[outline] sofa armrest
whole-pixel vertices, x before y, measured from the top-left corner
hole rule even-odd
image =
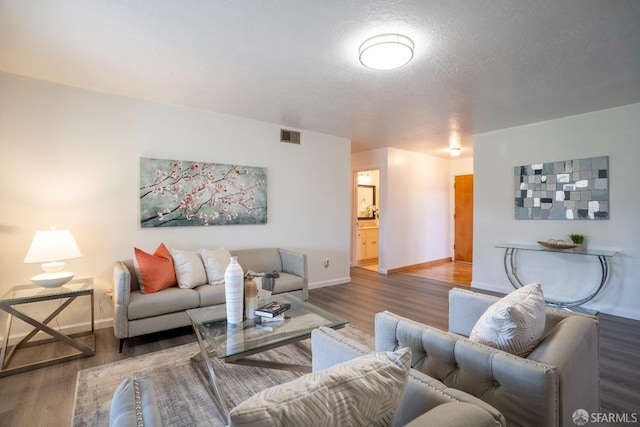
[[[585,409],[588,413],[598,412],[600,407],[599,362],[599,323],[596,317],[574,313],[560,322],[545,335],[542,340],[527,357],[527,360],[534,361],[556,367],[559,375],[559,398],[562,403],[562,409],[560,425],[573,425],[572,413],[577,409]]]
[[[280,248],[278,250],[280,255],[282,266],[282,271],[286,273],[293,274],[303,278],[303,284],[302,295],[305,302],[308,298],[308,275],[307,256],[304,254]]]
[[[109,427],[131,427],[143,425],[146,427],[162,427],[162,421],[158,405],[158,402],[153,384],[148,376],[135,379],[126,378],[117,388],[112,398],[109,417]]]
[[[474,404],[463,402],[450,402],[438,406],[410,422],[406,427],[431,427],[435,426],[442,427],[466,427],[470,426],[479,427],[497,427],[507,425],[504,421],[497,420],[488,412],[484,409]]]
[[[370,353],[371,349],[351,339],[346,337],[339,332],[331,328],[322,326],[314,330],[311,335],[312,355],[312,371],[314,372],[325,369],[335,365],[361,356]]]
[[[131,274],[124,262],[116,261],[113,266],[112,298],[113,304],[113,321],[114,333],[117,338],[128,338],[128,307],[130,299],[131,289]]]
[[[495,303],[499,298],[492,296],[462,289],[454,288],[449,291],[449,331],[467,337],[469,336],[475,324],[488,307]]]

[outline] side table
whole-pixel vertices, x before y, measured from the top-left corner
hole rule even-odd
[[[32,284],[14,286],[0,298],[0,310],[6,312],[7,316],[3,342],[0,351],[0,377],[43,367],[83,357],[95,355],[94,299],[93,278],[86,278],[73,280],[58,288],[45,288]],[[52,328],[47,325],[80,296],[90,296],[91,331],[68,335]],[[17,366],[10,367],[11,362],[17,350],[26,347],[56,341],[61,342],[79,350],[71,354]],[[18,306],[30,303],[37,303],[52,300],[62,300],[59,306],[41,321],[34,318],[19,310]],[[10,335],[13,317],[17,318],[32,326],[33,330],[12,347],[9,346]],[[41,330],[53,338],[32,343],[28,342]],[[86,345],[73,338],[91,335],[90,345]]]
[[[497,245],[495,247],[505,249],[504,260],[503,260],[505,272],[513,287],[517,289],[525,285],[517,275],[516,255],[519,250],[524,251],[543,252],[596,257],[600,263],[601,273],[599,283],[595,291],[576,299],[572,301],[566,301],[546,300],[547,303],[558,308],[565,309],[569,309],[580,306],[588,302],[601,292],[608,280],[611,271],[609,259],[616,255],[616,251],[602,250],[576,250],[554,249],[545,247],[541,245],[534,245],[505,243]]]

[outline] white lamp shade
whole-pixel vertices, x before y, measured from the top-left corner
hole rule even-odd
[[[61,230],[53,229],[51,230],[37,231],[29,249],[24,259],[24,263],[42,263],[83,257],[70,231],[66,229]]]
[[[408,63],[413,58],[414,52],[414,42],[409,38],[399,34],[382,34],[371,38],[362,43],[359,50],[359,58],[361,63],[368,68],[379,70],[386,70],[400,67]]]

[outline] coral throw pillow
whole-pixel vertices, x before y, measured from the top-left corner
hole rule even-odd
[[[135,257],[140,271],[141,281],[141,289],[142,293],[147,294],[154,293],[167,288],[177,285],[176,276],[172,257],[170,252],[162,242],[156,250],[153,255],[145,252],[137,248],[134,248]]]

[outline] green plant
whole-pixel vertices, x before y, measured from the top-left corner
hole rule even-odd
[[[584,242],[585,236],[580,234],[570,234],[569,236],[574,244],[583,244]]]

